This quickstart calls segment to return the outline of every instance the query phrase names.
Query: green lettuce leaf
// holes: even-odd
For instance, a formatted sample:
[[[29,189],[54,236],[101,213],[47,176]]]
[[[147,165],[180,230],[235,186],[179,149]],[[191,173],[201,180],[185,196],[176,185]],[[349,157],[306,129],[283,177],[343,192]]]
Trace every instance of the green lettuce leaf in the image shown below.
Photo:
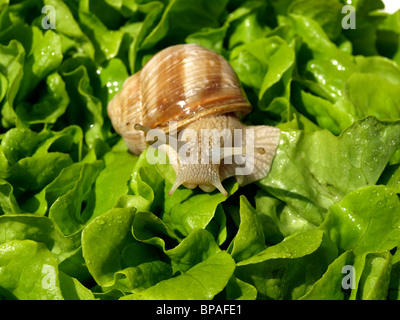
[[[400,127],[398,122],[380,122],[371,117],[357,122],[342,133],[338,138],[327,131],[318,131],[310,133],[300,131],[282,132],[281,141],[270,174],[264,179],[259,182],[262,189],[285,203],[289,208],[289,213],[294,215],[296,221],[299,219],[307,222],[300,224],[307,228],[312,228],[321,224],[327,215],[329,207],[340,200],[348,193],[364,186],[375,184],[394,153],[399,147],[399,134]]]
[[[300,300],[343,300],[348,296],[348,292],[346,295],[346,290],[343,289],[342,282],[345,276],[342,271],[344,266],[352,266],[354,262],[354,255],[351,249],[342,254],[332,262],[329,266],[327,270],[319,280],[315,282],[308,292],[304,296],[300,297]]]
[[[88,202],[91,189],[97,176],[103,168],[103,164],[100,160],[92,163],[77,163],[65,168],[61,174],[46,188],[46,197],[51,204],[49,211],[49,217],[56,222],[60,229],[65,234],[71,234],[81,229],[86,223],[91,216],[91,206],[87,206],[82,210],[84,202]]]
[[[2,195],[10,200],[5,200],[3,211],[12,213],[24,211],[44,215],[47,209],[47,205],[44,198],[46,186],[54,182],[63,169],[72,165],[73,161],[77,161],[81,158],[82,138],[82,132],[80,128],[72,126],[58,132],[46,130],[44,130],[39,133],[26,129],[19,129],[15,128],[7,131],[0,145],[0,152],[1,156],[0,165],[0,176],[3,180],[3,188]],[[12,204],[15,199],[15,205]]]
[[[133,219],[133,214],[132,210],[120,208],[116,208],[109,211],[91,221],[82,231],[82,244],[83,256],[90,272],[93,276],[97,283],[103,286],[109,286],[114,280],[114,273],[122,269],[121,265],[122,261],[121,253],[124,245],[129,234]],[[93,245],[96,243],[101,245]]]
[[[60,289],[59,275],[56,258],[51,253],[44,244],[39,243],[29,240],[13,240],[0,245],[0,266],[2,270],[0,277],[1,289],[0,293],[8,299],[19,299],[40,300],[47,299],[52,300],[56,299],[59,300],[63,299],[61,288]]]
[[[386,80],[379,76],[372,74],[359,74],[355,73],[348,80],[345,88],[347,97],[355,107],[355,116],[358,118],[368,115],[374,115],[379,119],[383,120],[394,119],[399,119],[400,115],[399,111],[400,99],[398,93],[400,88],[400,84],[394,84]],[[371,86],[372,88],[376,94],[371,94]]]
[[[389,187],[393,188],[393,189],[396,193],[400,193],[400,164],[395,164],[397,165],[388,166],[385,171],[380,178],[379,183],[379,184],[383,184]]]
[[[399,227],[400,202],[397,196],[388,188],[384,186],[370,186],[352,191],[338,203],[330,207],[330,213],[319,229],[324,231],[335,244],[342,254],[331,264],[326,272],[301,299],[316,299],[320,297],[326,299],[343,299],[347,298],[354,299],[387,299],[392,265],[392,256],[389,251],[396,247],[400,238]],[[353,287],[350,292],[342,289],[342,283],[344,276],[342,271],[344,266],[350,266],[353,273]]]
[[[95,182],[94,190],[95,196],[95,203],[92,218],[93,218],[107,211],[117,205],[118,200],[123,196],[128,194],[129,188],[128,183],[130,179],[132,170],[138,158],[127,152],[115,152],[111,151],[104,155],[105,168],[100,173]]]
[[[221,251],[214,239],[212,235],[208,231],[201,229],[196,229],[189,234],[179,245],[165,252],[172,261],[172,266],[177,270],[181,272],[186,272],[192,267],[201,262],[205,260],[214,254]]]
[[[176,299],[201,300],[210,300],[226,286],[232,274],[235,267],[233,259],[226,252],[222,251],[213,255],[209,258],[193,267],[186,272],[180,275],[167,280],[161,281],[155,285],[137,294],[129,295],[125,296],[124,299],[157,300],[172,300]]]
[[[49,30],[43,34],[37,27],[32,27],[32,39],[26,41],[32,41],[31,47],[31,51],[27,53],[24,65],[24,75],[18,95],[18,100],[20,100],[26,96],[43,79],[57,68],[61,63],[63,58],[62,54],[60,37],[51,30]]]
[[[81,27],[77,21],[76,22],[72,9],[68,7],[68,3],[58,0],[45,0],[43,4],[53,6],[55,11],[56,17],[56,29],[52,30],[60,36],[61,42],[62,51],[63,55],[80,54],[84,54],[89,56],[90,58],[94,59],[94,50],[93,45],[88,36],[83,32]],[[57,17],[63,17],[63,19],[57,19]]]
[[[366,256],[365,267],[362,274],[358,287],[357,295],[357,299],[362,300],[386,300],[387,296],[390,278],[391,267],[392,259],[392,255],[387,251],[383,253],[371,253]]]
[[[0,201],[1,209],[2,213],[22,213],[22,211],[20,208],[14,195],[14,189],[12,185],[4,179],[0,179]]]
[[[151,48],[158,42],[165,37],[169,38],[173,37],[175,42],[182,42],[186,36],[195,32],[204,27],[217,27],[219,23],[219,19],[223,12],[227,4],[228,0],[222,0],[217,3],[203,0],[197,2],[193,2],[181,0],[172,0],[166,7],[159,22],[147,36],[143,41],[141,45],[144,48]],[[197,22],[194,25],[192,22],[193,20]]]
[[[137,212],[134,219],[132,229],[133,236],[139,241],[149,244],[153,245],[163,250],[175,247],[181,240],[165,223],[164,221],[150,212]]]
[[[400,48],[398,40],[400,36],[400,27],[399,18],[400,12],[398,11],[393,14],[387,16],[378,27],[376,31],[376,35],[377,37],[376,42],[377,50],[381,55],[391,59],[399,64],[400,60]]]
[[[253,42],[257,39],[265,36],[271,29],[266,23],[263,14],[267,14],[267,7],[266,3],[249,1],[242,4],[242,5],[230,14],[225,23],[228,24],[231,31],[229,38],[229,47],[230,49],[240,44]]]
[[[376,32],[379,26],[384,20],[387,14],[378,12],[376,11],[385,7],[384,3],[380,0],[358,0],[355,4],[355,9],[357,13],[357,27],[354,29],[348,29],[343,32],[347,38],[351,41],[355,54],[362,54],[367,56],[372,55],[376,55],[377,51],[375,43],[377,37]]]
[[[76,279],[69,276],[61,271],[59,271],[60,288],[64,299],[67,300],[95,300],[94,295],[91,290],[87,288],[83,285]]]
[[[86,0],[79,3],[79,18],[82,27],[92,41],[95,51],[95,59],[99,62],[113,58],[117,55],[122,41],[123,33],[118,30],[109,30],[102,22],[91,10],[106,10],[108,17],[116,12],[111,7],[107,6],[100,9],[95,8],[104,2],[102,1],[94,1]],[[104,14],[104,12],[100,14]]]
[[[327,232],[340,250],[345,251],[351,249],[357,254],[368,252],[380,252],[393,249],[397,244],[400,238],[399,223],[400,225],[400,204],[397,195],[390,189],[384,186],[370,186],[353,191],[345,196],[342,201],[330,207],[330,213],[321,228]]]
[[[45,81],[45,88],[37,88],[43,93],[36,103],[32,105],[26,102],[22,102],[17,105],[15,111],[21,122],[26,124],[45,123],[55,123],[59,117],[63,115],[70,101],[65,87],[65,83],[60,75],[56,72],[48,76]]]
[[[58,269],[56,258],[50,252],[43,243],[39,243],[31,240],[12,240],[4,243],[0,247],[0,266],[2,271],[0,275],[0,282],[1,284],[0,295],[8,299],[37,300],[90,300],[94,299],[93,293],[76,279],[65,274]]]
[[[311,18],[316,21],[323,29],[329,38],[329,39],[333,41],[337,39],[341,33],[341,29],[337,26],[341,24],[343,16],[341,12],[343,6],[340,2],[335,0],[321,1],[314,0],[308,1],[303,0],[293,1],[288,10],[289,13],[307,17]]]
[[[399,259],[400,251],[396,249],[396,251],[392,258],[392,262],[390,278],[389,286],[388,291],[388,299],[393,300],[398,300],[399,298],[399,289],[400,291],[399,282],[400,277],[399,270]]]
[[[25,214],[27,215],[6,215],[0,216],[0,225],[1,243],[7,243],[8,241],[19,240],[30,240],[42,243],[56,256],[59,262],[61,262],[73,254],[80,246],[80,234],[77,233],[67,237],[63,235],[57,226],[49,218],[38,216]],[[14,232],[10,232],[11,229]]]
[[[234,276],[232,276],[227,285],[223,291],[217,295],[217,299],[230,300],[255,300],[257,296],[257,291],[255,287],[239,279]]]
[[[3,127],[10,127],[16,123],[17,116],[16,116],[14,108],[14,101],[20,86],[21,81],[23,77],[23,70],[25,55],[26,54],[23,46],[17,40],[11,40],[7,46],[0,44],[0,70],[2,75],[2,86],[5,86],[7,80],[8,88],[5,94],[3,92],[3,100],[0,105],[1,109],[2,120],[1,122]]]
[[[239,262],[235,271],[235,275],[240,279],[251,284],[256,287],[258,294],[257,298],[268,299],[298,299],[308,291],[314,282],[320,278],[328,266],[335,258],[337,254],[337,250],[334,244],[325,235],[321,230],[311,230],[290,236],[278,244],[267,248],[249,259]]]
[[[248,201],[244,196],[240,196],[240,222],[239,229],[233,241],[232,246],[232,250],[231,254],[235,261],[239,261],[247,259],[265,249],[265,243],[262,224],[260,219],[256,212]]]
[[[276,35],[268,38],[260,38],[251,42],[235,47],[232,51],[230,57],[230,62],[244,85],[257,89],[257,93],[259,101],[259,106],[262,110],[266,110],[279,115],[285,111],[288,107],[290,95],[290,84],[292,68],[295,56],[294,51],[286,41]]]
[[[101,101],[97,97],[93,96],[93,91],[87,67],[81,63],[85,63],[86,59],[80,58],[71,58],[64,61],[61,67],[61,75],[65,81],[68,94],[70,98],[70,102],[67,108],[66,112],[69,122],[80,126],[84,130],[86,143],[91,146],[94,144],[96,139],[102,140],[103,135],[102,128],[104,121]]]

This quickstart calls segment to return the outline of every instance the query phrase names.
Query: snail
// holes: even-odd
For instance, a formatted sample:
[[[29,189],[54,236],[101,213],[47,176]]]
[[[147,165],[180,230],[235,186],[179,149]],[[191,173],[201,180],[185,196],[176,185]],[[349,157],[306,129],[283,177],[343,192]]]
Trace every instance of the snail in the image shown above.
[[[250,112],[252,108],[233,69],[225,58],[215,52],[195,44],[181,44],[164,49],[153,56],[142,69],[127,79],[120,90],[108,104],[107,111],[116,132],[121,135],[130,151],[135,154],[140,154],[148,145],[151,140],[147,138],[149,131],[155,129],[165,134],[165,138],[153,138],[153,142],[158,141],[159,146],[168,156],[170,160],[175,159],[172,166],[176,173],[176,179],[169,193],[171,196],[180,185],[192,189],[198,186],[205,192],[213,192],[216,188],[226,197],[227,193],[222,184],[222,180],[235,175],[240,187],[268,176],[280,139],[280,129],[268,125],[246,126],[239,119]],[[194,162],[185,161],[190,155],[200,161]],[[202,160],[218,157],[219,162]],[[238,137],[232,147],[232,136]],[[170,134],[174,129],[180,136]],[[232,162],[232,157],[240,160]],[[252,170],[243,170],[246,166]],[[205,130],[209,135],[202,135]],[[242,168],[244,173],[238,173]]]

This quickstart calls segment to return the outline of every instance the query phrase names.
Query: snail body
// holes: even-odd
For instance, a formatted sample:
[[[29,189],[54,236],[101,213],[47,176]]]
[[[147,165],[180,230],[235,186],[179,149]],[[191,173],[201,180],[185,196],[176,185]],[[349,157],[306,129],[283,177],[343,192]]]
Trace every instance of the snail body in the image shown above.
[[[226,195],[227,193],[220,182],[231,176],[235,176],[241,186],[263,178],[268,174],[280,140],[280,129],[268,126],[246,126],[238,119],[252,110],[233,69],[223,57],[212,51],[195,44],[171,46],[154,55],[141,70],[127,79],[122,88],[109,103],[107,109],[114,128],[123,138],[128,148],[132,153],[139,154],[148,146],[145,133],[149,130],[157,128],[167,135],[171,133],[171,125],[179,134],[180,145],[172,146],[166,139],[160,148],[168,154],[170,159],[176,159],[173,165],[177,178],[170,191],[171,195],[181,184],[189,188],[199,187],[206,192],[211,192],[216,188]],[[181,149],[183,143],[190,141],[194,145],[188,152],[198,160],[204,158],[204,154],[210,156],[216,153],[215,142],[217,142],[219,162],[207,161],[188,162],[183,159]],[[227,160],[229,156],[243,157],[251,164],[252,170],[246,174],[237,174],[238,169],[243,168],[245,164]],[[238,132],[243,132],[239,138],[240,151],[232,145],[232,138]],[[250,132],[253,139],[251,147],[247,148],[250,135],[246,132]],[[210,133],[206,137],[203,132]]]

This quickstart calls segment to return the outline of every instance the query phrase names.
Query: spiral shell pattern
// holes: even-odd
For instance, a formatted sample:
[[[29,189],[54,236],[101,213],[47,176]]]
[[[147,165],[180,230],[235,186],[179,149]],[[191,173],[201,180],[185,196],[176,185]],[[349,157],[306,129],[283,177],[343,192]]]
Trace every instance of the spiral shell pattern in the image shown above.
[[[108,105],[108,114],[116,131],[122,136],[131,152],[139,154],[146,148],[146,143],[144,133],[134,129],[135,122],[149,128],[159,128],[168,133],[169,122],[176,120],[178,124],[177,131],[200,118],[210,115],[233,113],[241,116],[251,111],[251,106],[247,100],[236,74],[228,62],[219,54],[195,44],[184,44],[166,48],[153,56],[141,70],[126,80],[121,91],[117,93]]]

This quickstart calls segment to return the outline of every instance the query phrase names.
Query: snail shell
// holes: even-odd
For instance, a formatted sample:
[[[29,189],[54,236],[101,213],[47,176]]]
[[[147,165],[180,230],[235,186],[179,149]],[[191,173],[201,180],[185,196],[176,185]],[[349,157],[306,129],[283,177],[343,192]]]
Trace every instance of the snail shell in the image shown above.
[[[141,70],[126,80],[121,91],[117,93],[108,105],[108,114],[117,133],[122,136],[129,150],[138,155],[147,147],[145,133],[135,129],[136,123],[149,129],[158,128],[169,134],[169,121],[177,121],[177,132],[190,129],[199,132],[203,129],[216,129],[220,132],[227,128],[231,133],[236,129],[254,129],[255,147],[260,148],[264,152],[255,152],[252,158],[254,169],[252,173],[245,176],[235,176],[239,183],[243,185],[265,177],[268,173],[280,139],[280,129],[268,126],[246,126],[240,122],[238,118],[250,112],[251,106],[246,98],[237,76],[230,65],[223,57],[212,51],[195,44],[187,44],[173,46],[165,49],[153,56]],[[178,158],[177,164],[173,166],[177,174],[177,178],[170,192],[171,195],[181,183],[186,187],[193,188],[199,185],[203,190],[208,192],[218,188],[223,194],[227,194],[221,183],[226,178],[235,175],[236,164],[225,164],[223,160],[218,164],[184,164],[179,161],[176,150],[165,144],[164,149],[170,157]],[[245,135],[241,138],[245,144]]]

